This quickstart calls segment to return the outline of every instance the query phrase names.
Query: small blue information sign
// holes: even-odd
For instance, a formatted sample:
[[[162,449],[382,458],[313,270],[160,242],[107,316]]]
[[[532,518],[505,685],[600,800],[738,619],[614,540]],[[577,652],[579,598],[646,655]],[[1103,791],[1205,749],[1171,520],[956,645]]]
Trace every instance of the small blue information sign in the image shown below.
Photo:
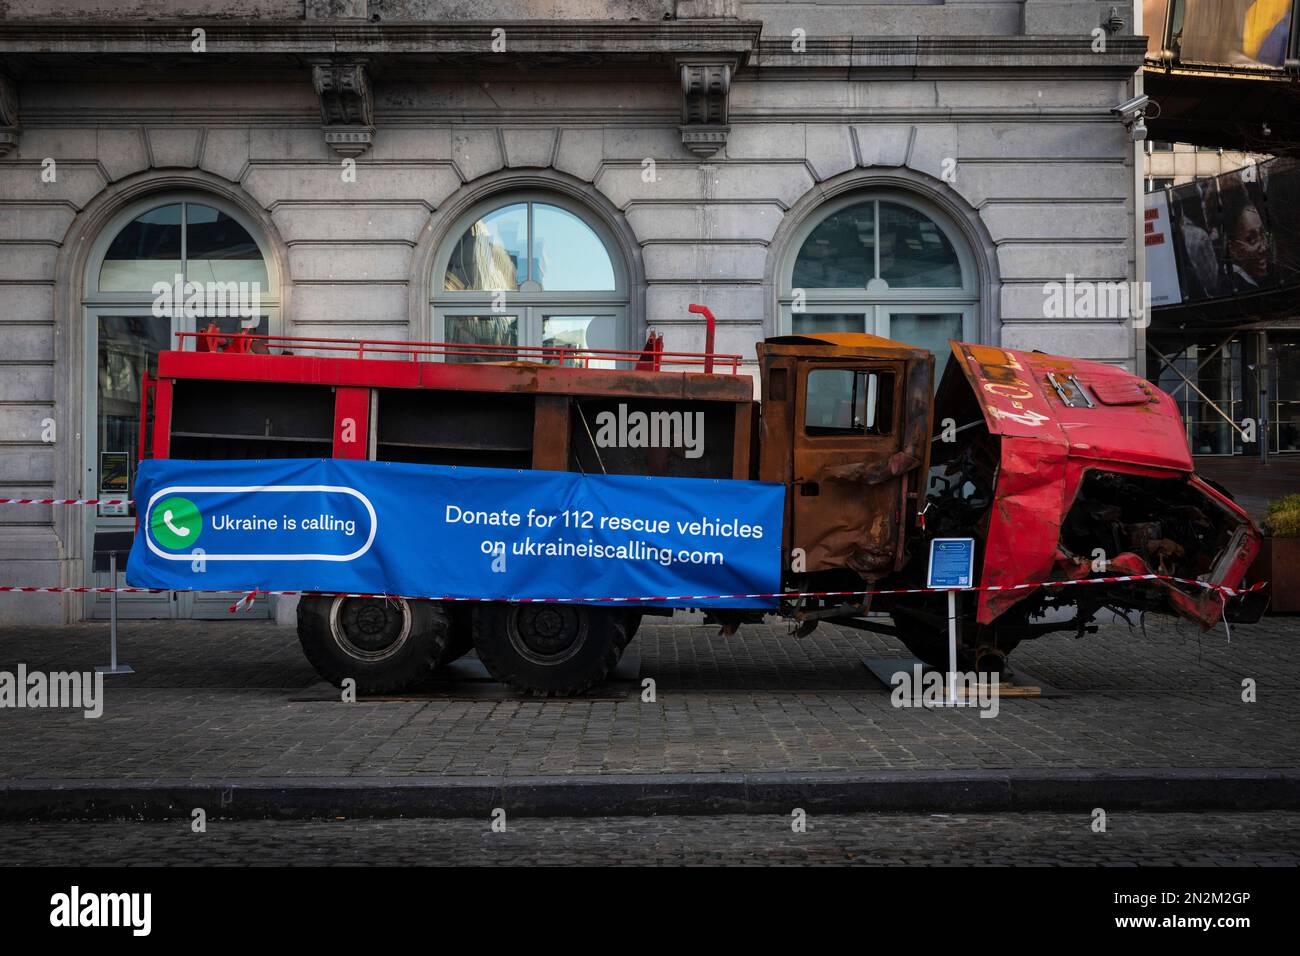
[[[930,541],[927,587],[941,589],[958,589],[971,587],[974,582],[973,574],[975,550],[974,538],[937,538]]]

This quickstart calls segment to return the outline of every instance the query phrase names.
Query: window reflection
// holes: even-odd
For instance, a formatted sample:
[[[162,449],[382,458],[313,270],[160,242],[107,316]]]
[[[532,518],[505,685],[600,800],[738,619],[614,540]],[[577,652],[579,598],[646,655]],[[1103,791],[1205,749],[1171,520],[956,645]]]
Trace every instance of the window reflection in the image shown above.
[[[263,291],[267,286],[267,272],[261,253],[252,237],[244,227],[227,214],[215,208],[199,204],[186,203],[186,277],[188,281],[205,282],[256,282]]]
[[[492,346],[508,348],[518,345],[518,321],[516,316],[510,315],[455,315],[446,317],[446,343],[455,345]],[[474,350],[467,350],[467,354],[446,356],[447,361],[461,363],[508,360],[509,356],[496,352],[488,352],[484,354],[474,354]]]
[[[533,205],[532,278],[546,291],[612,291],[616,288],[613,266],[599,237],[578,217],[559,207],[539,203]]]
[[[951,355],[950,340],[961,340],[963,336],[963,315],[959,313],[917,313],[891,312],[889,316],[889,337],[894,340],[928,349],[935,357],[934,387],[937,388]]]
[[[182,273],[182,204],[174,203],[153,209],[135,218],[115,236],[106,253],[100,270],[99,289],[106,292],[149,292],[156,281],[173,282],[175,275]]]
[[[792,283],[795,288],[809,289],[822,288],[864,288],[874,275],[875,219],[875,202],[868,202],[848,207],[831,215],[818,225],[803,244],[795,264]]]
[[[156,282],[174,283],[177,274],[192,282],[233,282],[256,283],[263,294],[269,292],[267,270],[260,250],[248,231],[231,216],[213,207],[197,203],[172,203],[155,208],[135,218],[117,233],[106,252],[100,269],[99,290],[103,292],[134,292],[151,293]]]
[[[883,279],[889,289],[912,288],[962,288],[962,275],[959,260],[951,243],[935,221],[902,204],[872,201],[856,204],[831,214],[815,227],[801,247],[792,274],[793,289],[866,289],[873,279]]]
[[[521,289],[526,282],[533,285],[528,291],[613,291],[617,288],[613,265],[601,239],[582,219],[560,207],[543,203],[516,203],[496,210],[479,218],[466,230],[453,249],[444,278],[443,291],[488,291]]]
[[[96,487],[110,493],[109,498],[130,498],[134,476],[132,465],[138,456],[140,404],[144,375],[156,373],[158,353],[169,347],[170,321],[149,316],[100,315],[98,320],[97,379],[97,424],[98,452],[96,465],[99,470]],[[119,508],[120,514],[127,514],[126,508]]]
[[[618,348],[616,322],[612,316],[552,316],[543,318],[542,342],[543,348],[550,348],[610,350]],[[617,368],[616,362],[607,357],[578,355],[566,356],[562,364],[569,366],[579,366],[591,368]],[[544,360],[551,364],[560,364],[560,358],[547,356]]]
[[[954,249],[938,225],[928,218],[907,207],[883,201],[880,205],[880,277],[889,283],[890,288],[933,288],[960,287],[962,283],[960,267]]]
[[[833,333],[862,333],[868,331],[864,313],[795,313],[792,320],[792,330],[796,333],[810,334]]]
[[[476,291],[517,290],[528,277],[527,246],[527,204],[513,204],[484,215],[469,227],[458,242],[451,255],[444,281],[444,291]]]

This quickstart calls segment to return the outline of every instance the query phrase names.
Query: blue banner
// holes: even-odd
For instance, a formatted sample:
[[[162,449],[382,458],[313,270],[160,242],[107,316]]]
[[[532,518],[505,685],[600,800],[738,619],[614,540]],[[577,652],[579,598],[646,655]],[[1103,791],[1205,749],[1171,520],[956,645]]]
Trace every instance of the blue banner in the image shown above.
[[[208,590],[292,590],[492,599],[551,598],[578,601],[598,598],[771,593],[780,591],[783,486],[751,481],[601,475],[344,460],[291,459],[251,461],[145,460],[134,488],[140,524],[128,564],[127,583],[139,587]],[[660,606],[775,607],[774,599],[657,602]]]

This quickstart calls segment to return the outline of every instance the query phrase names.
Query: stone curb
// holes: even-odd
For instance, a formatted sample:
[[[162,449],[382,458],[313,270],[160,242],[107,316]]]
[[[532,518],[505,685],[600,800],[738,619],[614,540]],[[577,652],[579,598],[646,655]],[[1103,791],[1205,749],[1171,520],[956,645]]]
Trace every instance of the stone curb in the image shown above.
[[[1219,810],[1256,811],[1300,809],[1300,768],[1272,770],[1196,769],[920,771],[548,776],[510,777],[324,777],[205,779],[54,780],[18,779],[0,781],[0,820],[117,819],[184,819],[200,806],[215,818],[266,819],[437,817],[488,817],[495,807],[520,816],[626,816],[734,813],[786,813],[798,806],[810,812],[898,811],[923,812],[1088,811],[1092,809],[1166,811]]]

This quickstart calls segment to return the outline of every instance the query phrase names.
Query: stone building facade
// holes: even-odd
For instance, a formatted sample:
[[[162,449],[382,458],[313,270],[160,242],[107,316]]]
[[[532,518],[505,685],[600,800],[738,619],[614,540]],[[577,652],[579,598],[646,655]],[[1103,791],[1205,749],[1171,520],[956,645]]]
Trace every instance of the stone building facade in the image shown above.
[[[655,329],[670,349],[701,349],[703,330],[686,306],[702,301],[719,317],[718,349],[753,359],[756,340],[795,329],[864,329],[936,347],[950,336],[1134,365],[1134,326],[1122,317],[1045,318],[1044,284],[1066,280],[1131,281],[1140,274],[1137,149],[1111,108],[1132,97],[1144,46],[1129,8],[1078,0],[816,3],[719,0],[228,0],[0,0],[0,497],[91,497],[120,486],[134,438],[132,395],[153,351],[210,317],[154,318],[150,283],[160,275],[259,282],[256,329],[274,334],[405,340],[472,337],[488,327],[528,346],[557,341],[636,348]],[[0,506],[0,584],[73,586],[96,581],[85,560],[92,530],[132,523],[103,509]],[[74,620],[101,610],[82,595],[0,595],[0,620]],[[201,614],[204,608],[181,598],[148,613]]]

